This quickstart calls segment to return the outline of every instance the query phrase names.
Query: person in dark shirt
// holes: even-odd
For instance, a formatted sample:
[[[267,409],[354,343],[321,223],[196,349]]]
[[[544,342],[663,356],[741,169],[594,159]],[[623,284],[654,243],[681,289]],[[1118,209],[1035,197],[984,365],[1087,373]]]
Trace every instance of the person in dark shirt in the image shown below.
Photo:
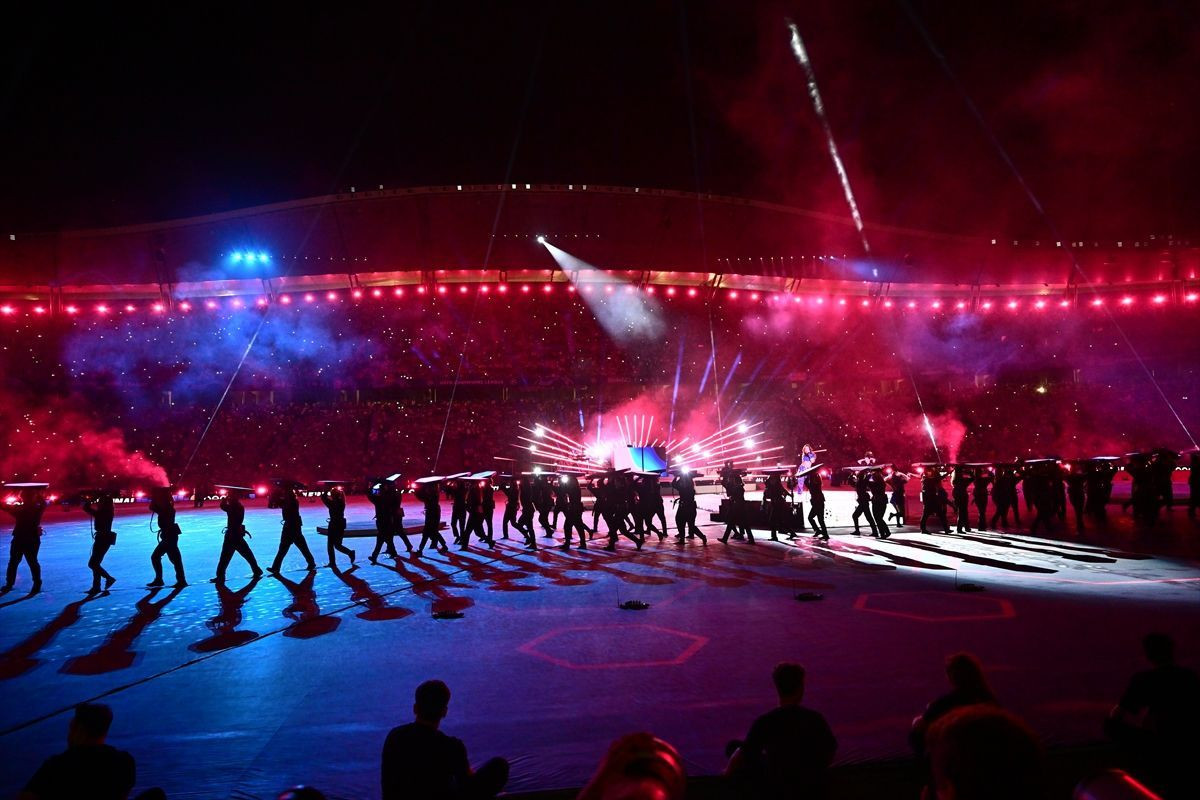
[[[68,729],[68,750],[45,760],[19,795],[20,800],[76,800],[81,797],[96,800],[123,800],[129,796],[136,779],[135,761],[132,756],[105,743],[112,720],[111,708],[102,704],[82,703],[77,706]]]
[[[508,762],[501,758],[492,758],[477,771],[471,770],[465,745],[461,740],[447,735],[439,730],[440,723],[446,716],[451,695],[448,687],[441,680],[429,680],[417,687],[413,709],[416,721],[392,729],[386,738],[382,753],[381,775],[383,800],[472,800],[495,797],[507,783],[509,768]]]
[[[261,577],[263,573],[246,539],[249,534],[244,525],[245,509],[239,498],[229,491],[220,499],[220,508],[227,514],[227,524],[223,532],[222,548],[219,556],[215,577],[211,580],[216,583],[224,583],[228,566],[235,553],[241,555],[251,568],[255,578]]]
[[[1130,760],[1130,771],[1167,797],[1195,797],[1200,790],[1200,781],[1193,773],[1190,760],[1200,745],[1200,679],[1195,671],[1175,664],[1174,641],[1167,634],[1151,633],[1143,641],[1143,651],[1153,667],[1134,675],[1106,724],[1106,732],[1123,749]]]
[[[738,783],[745,796],[759,798],[822,797],[825,791],[826,773],[837,749],[837,742],[825,718],[818,712],[801,705],[805,686],[805,670],[800,664],[784,662],[775,667],[772,676],[779,698],[779,707],[759,717],[752,725],[744,741],[730,743],[726,751],[731,755],[724,774]]]
[[[283,482],[271,496],[268,506],[281,509],[282,523],[280,542],[274,561],[268,571],[275,575],[279,574],[285,556],[293,545],[297,548],[305,559],[308,571],[314,571],[316,567],[315,562],[302,531],[302,519],[299,509],[299,502],[295,485]]]
[[[105,581],[104,590],[109,590],[115,582],[115,578],[103,568],[102,562],[109,549],[115,544],[116,536],[112,529],[114,514],[113,496],[105,491],[94,497],[90,495],[83,500],[82,509],[93,519],[93,528],[92,535],[93,543],[88,565],[93,575],[92,585],[87,593],[92,596],[101,592],[101,579]]]
[[[41,572],[38,556],[42,532],[41,522],[47,503],[40,490],[31,488],[22,488],[18,502],[0,505],[3,510],[14,517],[14,526],[11,537],[10,554],[5,581],[0,593],[10,591],[14,586],[20,561],[24,558],[29,568],[32,580],[31,593],[38,593],[41,589]]]
[[[957,653],[947,658],[945,669],[951,688],[950,692],[939,697],[930,703],[922,714],[914,720],[909,737],[910,745],[918,756],[924,756],[926,734],[934,722],[954,709],[970,705],[981,704],[997,705],[997,701],[988,683],[978,660],[968,653]]]
[[[953,710],[933,724],[928,733],[927,742],[931,771],[931,784],[922,796],[927,800],[985,800],[1008,799],[1037,800],[1046,796],[1041,746],[1027,725],[1013,714],[993,706],[976,704]]]

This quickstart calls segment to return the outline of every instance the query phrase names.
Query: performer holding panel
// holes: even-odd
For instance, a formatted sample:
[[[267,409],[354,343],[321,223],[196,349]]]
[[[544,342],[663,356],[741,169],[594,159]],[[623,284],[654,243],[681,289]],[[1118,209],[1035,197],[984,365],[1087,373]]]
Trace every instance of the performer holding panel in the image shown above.
[[[152,515],[156,515],[159,524],[158,535],[158,543],[151,556],[154,578],[147,587],[160,587],[164,585],[162,573],[162,557],[166,556],[174,568],[176,579],[175,587],[181,588],[187,585],[181,554],[177,543],[182,532],[176,521],[176,511],[170,486],[164,486],[151,489],[150,511]]]
[[[95,595],[101,591],[101,579],[105,581],[104,590],[108,591],[117,580],[103,568],[102,563],[107,552],[116,543],[116,535],[112,528],[114,516],[113,492],[102,490],[94,494],[86,494],[81,507],[92,519],[92,536],[93,542],[88,565],[93,575],[92,585],[86,594]]]
[[[293,481],[279,481],[276,490],[272,493],[269,503],[269,507],[280,509],[282,527],[279,547],[272,565],[268,571],[275,575],[279,574],[284,557],[293,545],[298,549],[307,562],[307,571],[314,571],[316,567],[315,562],[302,531],[302,520],[299,510],[299,499],[296,491],[303,486]]]
[[[10,546],[10,553],[4,586],[0,589],[0,593],[13,590],[20,561],[25,560],[29,568],[32,581],[31,593],[39,592],[42,586],[40,565],[38,559],[42,532],[41,521],[48,504],[43,493],[49,484],[39,483],[5,484],[10,489],[17,489],[19,493],[16,503],[4,503],[1,507],[15,519]]]
[[[226,578],[226,570],[234,554],[240,554],[249,565],[255,578],[261,577],[263,573],[258,564],[255,557],[246,540],[249,534],[244,524],[245,508],[237,494],[250,491],[247,487],[225,486],[220,485],[216,487],[222,494],[219,507],[227,514],[227,523],[223,533],[223,543],[216,570],[215,583],[224,583]]]

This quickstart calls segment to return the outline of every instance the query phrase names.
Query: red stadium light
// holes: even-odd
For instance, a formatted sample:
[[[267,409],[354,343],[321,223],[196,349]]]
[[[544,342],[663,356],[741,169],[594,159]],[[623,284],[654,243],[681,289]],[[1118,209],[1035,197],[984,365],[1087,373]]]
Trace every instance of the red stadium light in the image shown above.
[[[530,291],[530,286],[527,284],[522,284],[521,289],[522,293],[529,293]]]
[[[257,496],[263,496],[268,494],[268,488],[265,486],[259,486],[255,488],[254,493]]]
[[[823,305],[825,301],[825,297],[817,297],[815,300],[816,304]]]
[[[691,297],[695,297],[697,293],[697,289],[693,287],[688,289],[688,296]]]
[[[508,290],[508,284],[501,284],[497,287],[497,291],[501,293],[506,293]]]
[[[839,298],[838,303],[839,305],[844,306],[848,303],[847,302],[846,298]]]
[[[1096,298],[1091,301],[1091,305],[1095,307],[1099,307],[1103,305],[1104,301],[1102,298]]]
[[[124,308],[126,312],[131,312],[135,311],[135,307],[131,304],[126,304]]]
[[[336,301],[338,296],[335,292],[329,291],[326,295],[327,300],[332,301]]]
[[[232,306],[236,308],[243,308],[243,301],[239,298],[234,298],[231,302]]]
[[[417,291],[418,294],[422,294],[422,295],[426,293],[426,287],[422,285],[423,286],[418,286]]]
[[[634,289],[635,288],[631,285],[626,285],[625,288],[625,292],[628,294],[633,293]]]
[[[72,305],[68,305],[65,310],[69,314],[77,314],[79,310],[76,306]]]
[[[466,294],[468,291],[468,287],[465,285],[460,285],[459,290],[460,294]]]
[[[980,306],[985,310],[989,310],[993,307],[993,303],[990,301],[984,301]]]
[[[282,304],[286,305],[292,302],[290,295],[282,295],[279,299]]]
[[[46,313],[46,309],[43,306],[39,305],[35,306],[33,310],[35,314],[39,314],[40,315]]]
[[[1015,310],[1019,305],[1016,300],[1011,300],[1007,302],[1007,307],[1011,310]]]
[[[1040,310],[1045,308],[1046,304],[1044,300],[1039,299],[1034,304],[1036,308]]]
[[[860,304],[863,307],[869,307],[870,303],[871,302],[867,299],[863,299]]]
[[[1133,304],[1134,300],[1131,296],[1125,296],[1120,301],[1122,305],[1128,306]]]
[[[793,303],[798,304],[802,302],[801,296],[797,295],[793,295],[792,298]]]
[[[1162,295],[1157,295],[1153,297],[1153,302],[1156,304],[1164,304],[1167,300],[1166,296]]]
[[[135,491],[134,495],[136,499],[141,499],[145,497],[145,493],[141,490],[136,490],[138,491]]]
[[[894,305],[893,301],[889,299],[890,300],[885,300],[883,303],[884,308],[891,309]]]
[[[209,310],[217,308],[217,303],[212,300],[207,300],[205,303],[205,307]]]
[[[757,292],[752,292],[750,296],[751,301],[752,300],[758,300],[759,298],[759,293]]]
[[[0,306],[0,313],[7,315],[11,315],[15,313],[15,309],[10,305],[6,305]]]
[[[931,307],[934,309],[939,309],[943,306],[940,300],[936,300],[931,303]]]
[[[614,287],[610,284],[605,287],[605,289],[606,293],[611,294],[613,293],[614,289]]]
[[[447,293],[448,289],[447,287],[443,285],[439,285],[437,290],[439,294],[443,294],[443,295]]]
[[[104,314],[108,313],[109,309],[107,305],[101,304],[96,306],[97,313]]]
[[[542,288],[543,293],[551,293],[553,290],[553,286],[550,284],[545,284]]]
[[[362,290],[357,290],[357,289],[352,292],[352,297],[355,299],[360,299],[364,296]]]
[[[1060,301],[1059,305],[1063,308],[1068,308],[1070,305],[1070,301],[1065,299]]]
[[[382,296],[382,290],[378,288],[372,289],[372,297],[378,298]]]
[[[961,310],[965,310],[967,306],[966,302],[962,301],[958,301],[956,304],[956,309]]]
[[[1200,296],[1196,293],[1190,293],[1185,296],[1184,300],[1187,302],[1196,302]]]
[[[480,291],[485,294],[486,294],[490,292],[490,286],[486,284],[482,285],[481,284]]]
[[[576,288],[574,284],[569,284],[567,288],[568,292],[570,293],[574,293],[576,292]]]
[[[162,313],[165,309],[164,305],[160,303],[156,303],[152,305],[152,311],[155,313]]]
[[[268,305],[268,300],[264,297],[259,297],[256,301],[256,305],[260,307],[264,307]]]
[[[735,290],[731,290],[728,295],[730,299],[737,299],[739,293]]]
[[[311,303],[315,301],[315,296],[310,293],[306,293],[303,298],[306,303]]]
[[[186,301],[182,301],[179,305],[180,310],[185,312],[190,311],[192,307],[190,303]]]
[[[676,292],[676,291],[675,287],[668,287],[666,290],[666,294],[669,296],[674,296]]]
[[[909,309],[914,309],[918,306],[917,305],[916,301],[909,301],[908,305],[907,303]]]

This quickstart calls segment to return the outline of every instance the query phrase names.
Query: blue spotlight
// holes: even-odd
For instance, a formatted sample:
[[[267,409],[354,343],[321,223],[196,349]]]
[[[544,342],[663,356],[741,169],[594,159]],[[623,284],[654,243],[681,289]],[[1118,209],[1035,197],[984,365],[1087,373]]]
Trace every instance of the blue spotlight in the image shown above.
[[[240,262],[242,258],[242,253],[239,251],[234,251],[231,258],[232,262],[236,264]]]
[[[258,257],[259,261],[266,264],[269,260],[268,254],[264,252],[259,252]]]
[[[244,256],[246,263],[251,264],[255,263],[257,257],[255,253],[251,252],[246,252]]]

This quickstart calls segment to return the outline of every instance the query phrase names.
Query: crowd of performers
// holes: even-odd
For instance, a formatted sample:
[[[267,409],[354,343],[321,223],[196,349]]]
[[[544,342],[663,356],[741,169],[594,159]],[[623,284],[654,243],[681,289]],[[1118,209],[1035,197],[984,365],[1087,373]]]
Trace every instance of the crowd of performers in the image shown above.
[[[395,540],[398,535],[409,553],[421,554],[427,546],[446,552],[451,545],[442,534],[442,497],[451,501],[449,529],[453,545],[466,550],[474,539],[491,549],[497,546],[493,523],[497,488],[506,498],[500,533],[503,540],[514,530],[529,549],[537,549],[537,528],[550,538],[562,523],[562,549],[586,549],[603,519],[608,534],[604,550],[613,551],[623,536],[639,550],[654,535],[661,543],[669,537],[661,473],[608,470],[590,475],[568,471],[496,475],[492,471],[422,478],[407,484],[399,474],[369,482],[368,497],[375,508],[374,548],[368,560],[376,564],[381,554],[398,559]],[[931,518],[937,530],[950,534],[949,512],[953,510],[957,532],[971,531],[972,507],[979,530],[1021,525],[1020,497],[1033,516],[1030,532],[1049,531],[1068,518],[1068,504],[1080,530],[1088,519],[1105,520],[1115,474],[1122,467],[1131,478],[1130,506],[1137,521],[1152,526],[1163,508],[1175,505],[1172,477],[1180,454],[1160,450],[1126,455],[1123,468],[1115,457],[1075,460],[1039,459],[987,464],[916,464],[912,473],[877,463],[870,453],[846,470],[855,494],[853,529],[886,540],[894,527],[911,525],[907,507],[907,483],[920,480],[921,532],[928,533]],[[768,529],[772,541],[806,532],[806,521],[817,538],[828,540],[823,475],[813,449],[805,444],[797,466],[762,469],[762,503],[745,500],[746,473],[729,462],[717,473],[725,495],[719,518],[725,525],[721,543],[732,538],[754,543],[753,528]],[[13,589],[21,560],[28,564],[34,593],[42,588],[38,559],[47,484],[7,484],[18,493],[0,506],[15,519],[3,592]],[[157,544],[151,555],[152,587],[164,586],[163,558],[172,565],[176,587],[187,586],[172,488],[159,487],[150,491],[149,509],[157,525]],[[79,494],[83,510],[92,518],[93,540],[88,566],[94,577],[88,594],[109,590],[117,579],[103,568],[103,559],[114,543],[114,491],[92,490]],[[295,546],[312,571],[317,565],[304,535],[300,507],[302,483],[276,480],[267,504],[281,512],[281,533],[275,556],[267,571],[277,575],[289,550]],[[248,541],[242,497],[251,493],[247,487],[221,486],[220,506],[227,516],[214,582],[223,582],[233,556],[244,558],[256,578],[263,574]],[[682,467],[671,471],[676,544],[708,540],[697,524],[696,475]],[[335,567],[339,552],[354,564],[357,553],[344,544],[347,528],[344,482],[322,480],[318,496],[328,511],[326,533],[328,566]],[[1200,453],[1191,453],[1188,510],[1193,519],[1200,504]],[[423,505],[423,525],[406,529],[402,499],[408,491]],[[584,489],[593,496],[590,525],[585,518]],[[416,548],[409,539],[420,533]]]

